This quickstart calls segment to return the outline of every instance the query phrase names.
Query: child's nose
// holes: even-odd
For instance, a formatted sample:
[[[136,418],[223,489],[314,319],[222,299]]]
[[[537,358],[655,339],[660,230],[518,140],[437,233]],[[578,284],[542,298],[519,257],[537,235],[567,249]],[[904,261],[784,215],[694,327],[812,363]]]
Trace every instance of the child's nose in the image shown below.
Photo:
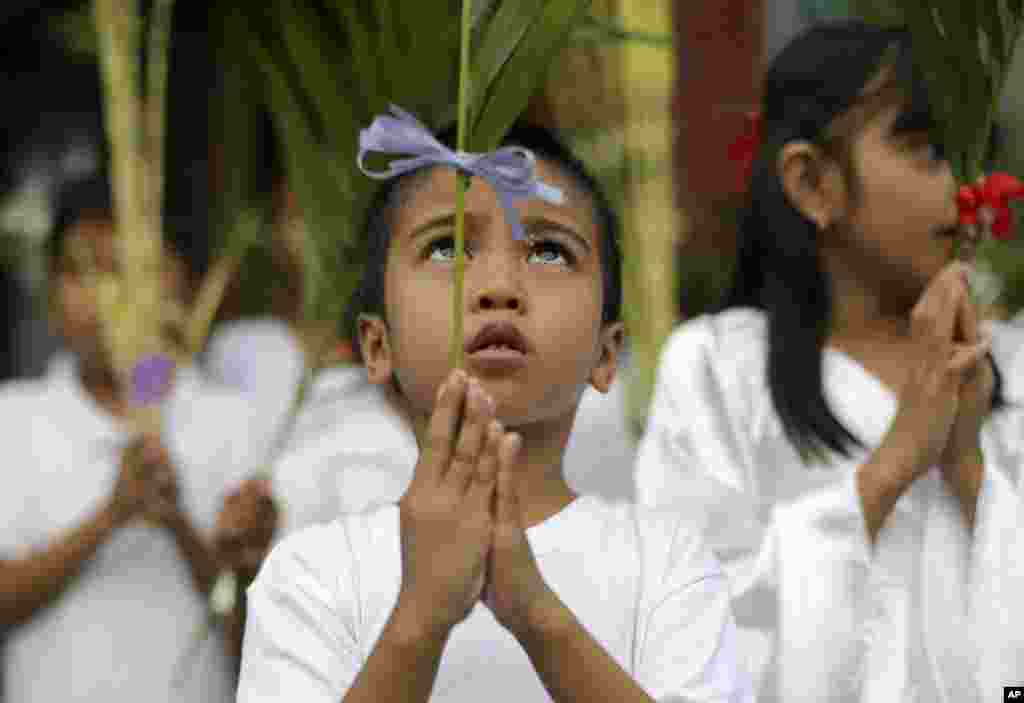
[[[471,312],[477,312],[484,310],[513,310],[522,312],[525,304],[525,298],[517,266],[512,261],[503,261],[506,257],[499,255],[486,258],[491,260],[481,263],[474,272],[475,278],[472,295],[468,296]]]

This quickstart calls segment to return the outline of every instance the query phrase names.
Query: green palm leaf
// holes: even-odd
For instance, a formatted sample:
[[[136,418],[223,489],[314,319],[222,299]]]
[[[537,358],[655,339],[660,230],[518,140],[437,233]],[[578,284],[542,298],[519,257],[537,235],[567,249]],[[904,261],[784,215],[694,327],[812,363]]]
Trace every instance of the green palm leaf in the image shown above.
[[[483,96],[480,102],[475,101],[474,122],[470,138],[470,149],[487,150],[493,148],[526,107],[544,76],[548,67],[567,43],[573,28],[583,20],[591,0],[548,0],[539,16],[530,26],[489,84],[475,86],[476,96]]]
[[[982,0],[977,3],[965,3],[960,0],[907,0],[900,4],[912,31],[916,58],[928,83],[942,138],[959,181],[972,181],[979,175],[991,129],[999,96],[1002,90],[1020,32],[1024,3],[1018,1]]]

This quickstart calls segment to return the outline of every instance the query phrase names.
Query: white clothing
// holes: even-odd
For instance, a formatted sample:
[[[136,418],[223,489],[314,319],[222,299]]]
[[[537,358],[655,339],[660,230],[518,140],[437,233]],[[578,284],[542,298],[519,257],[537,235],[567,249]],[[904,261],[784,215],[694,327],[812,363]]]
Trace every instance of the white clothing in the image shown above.
[[[582,496],[560,512],[526,532],[543,577],[586,628],[625,671],[658,701],[753,701],[747,682],[737,667],[735,633],[725,582],[717,562],[695,534],[683,528],[678,515],[642,509],[627,503],[608,503],[596,496]],[[400,533],[398,507],[388,504],[289,536],[274,549],[248,593],[248,617],[238,703],[291,700],[307,703],[336,703],[342,699],[370,655],[396,603],[401,580]],[[464,703],[493,700],[527,703],[551,700],[522,647],[479,602],[467,619],[453,630],[444,650],[431,698],[436,703]]]
[[[206,373],[217,382],[242,391],[249,396],[255,408],[269,420],[268,426],[272,432],[280,429],[294,400],[294,395],[304,374],[305,360],[301,346],[287,323],[274,317],[237,320],[218,325],[210,337],[203,359],[203,366]]]
[[[1024,683],[1024,511],[1021,500],[1024,418],[1020,411],[999,412],[984,425],[985,478],[979,495],[973,539],[967,531],[958,505],[935,468],[914,483],[899,500],[878,535],[872,554],[855,481],[855,471],[880,443],[896,412],[897,398],[858,363],[838,350],[826,349],[823,364],[824,393],[836,417],[868,446],[847,460],[836,454],[832,465],[803,464],[784,434],[765,380],[767,323],[762,312],[744,307],[694,319],[675,330],[663,350],[647,432],[640,445],[636,467],[637,501],[650,506],[671,506],[693,519],[724,563],[732,587],[741,648],[756,679],[760,701],[889,703],[895,701],[970,703],[1000,700],[1003,685]],[[1024,332],[992,322],[993,349],[1011,401],[1022,402]]]
[[[363,366],[339,366],[323,370],[317,377],[308,401],[303,407],[273,467],[273,491],[283,505],[279,535],[286,535],[304,526],[331,521],[343,513],[358,512],[372,505],[397,501],[406,489],[418,456],[418,450],[414,435],[400,415],[387,401],[382,388],[370,383]]]
[[[3,651],[5,699],[14,703],[52,703],[56,701],[222,703],[231,699],[234,676],[221,643],[215,639],[208,641],[183,690],[172,688],[172,677],[206,612],[204,599],[194,590],[188,567],[168,531],[138,524],[115,531],[57,601],[5,635]],[[118,474],[121,455],[130,438],[123,425],[96,405],[79,383],[74,358],[62,354],[54,359],[45,377],[0,386],[0,423],[4,428],[4,460],[10,471],[0,498],[0,558],[15,559],[48,545],[58,536],[96,513],[111,493]],[[195,527],[209,536],[224,492],[262,459],[263,448],[250,440],[247,404],[238,396],[205,388],[194,371],[180,368],[166,406],[164,440],[178,474],[180,498]]]

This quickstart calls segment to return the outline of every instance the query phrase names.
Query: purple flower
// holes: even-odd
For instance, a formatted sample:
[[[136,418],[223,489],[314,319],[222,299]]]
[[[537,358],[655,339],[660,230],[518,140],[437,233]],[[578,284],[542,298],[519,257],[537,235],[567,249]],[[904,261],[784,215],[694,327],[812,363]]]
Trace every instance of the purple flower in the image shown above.
[[[131,374],[131,380],[130,403],[135,406],[142,406],[154,403],[162,399],[169,390],[174,366],[174,361],[164,354],[156,354],[141,358],[133,368]]]

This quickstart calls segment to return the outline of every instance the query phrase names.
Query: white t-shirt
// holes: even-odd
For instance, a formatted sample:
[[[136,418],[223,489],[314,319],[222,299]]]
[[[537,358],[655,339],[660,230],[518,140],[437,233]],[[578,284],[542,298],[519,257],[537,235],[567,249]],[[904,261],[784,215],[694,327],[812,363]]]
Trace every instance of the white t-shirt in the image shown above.
[[[856,481],[857,470],[882,440],[897,412],[898,398],[856,360],[830,347],[823,356],[822,375],[826,399],[839,420],[867,445],[847,459],[836,454],[831,465],[815,462],[804,465],[786,436],[769,393],[766,376],[767,321],[763,313],[748,307],[690,320],[673,333],[663,350],[648,426],[636,461],[637,499],[644,505],[675,508],[701,530],[729,573],[742,652],[758,686],[759,701],[819,703],[980,703],[999,699],[1004,685],[1024,683],[1024,433],[1024,414],[1018,409],[998,412],[986,421],[982,433],[985,467],[973,533],[968,532],[957,502],[935,467],[915,481],[899,499],[870,547]],[[1024,335],[1019,328],[992,323],[993,348],[1010,402],[1024,403]]]
[[[752,701],[744,675],[738,670],[734,628],[726,584],[716,560],[695,535],[684,527],[678,515],[642,509],[627,503],[609,503],[596,496],[582,496],[556,515],[526,531],[543,577],[584,626],[627,673],[658,701]],[[305,703],[339,703],[372,651],[397,600],[401,577],[399,507],[388,504],[289,536],[274,549],[248,593],[248,616],[238,703],[301,701]],[[551,700],[522,647],[480,603],[452,632],[444,650],[431,699],[437,703],[467,703],[494,700],[528,703]]]
[[[55,604],[37,613],[32,620],[6,633],[3,649],[5,700],[15,703],[53,703],[57,701],[222,703],[232,699],[233,676],[221,642],[212,638],[205,643],[182,690],[172,688],[172,676],[205,616],[205,601],[193,588],[189,570],[169,532],[139,524],[115,531]],[[48,545],[55,537],[95,514],[111,493],[118,473],[121,452],[130,439],[122,424],[99,408],[79,385],[74,359],[62,354],[54,359],[44,379],[13,382],[0,387],[0,423],[4,428],[5,485],[0,492],[0,558],[13,559]],[[182,504],[201,533],[210,535],[223,494],[262,460],[263,447],[248,437],[252,423],[247,404],[236,395],[203,387],[195,371],[180,369],[166,407],[164,441],[177,469]]]

